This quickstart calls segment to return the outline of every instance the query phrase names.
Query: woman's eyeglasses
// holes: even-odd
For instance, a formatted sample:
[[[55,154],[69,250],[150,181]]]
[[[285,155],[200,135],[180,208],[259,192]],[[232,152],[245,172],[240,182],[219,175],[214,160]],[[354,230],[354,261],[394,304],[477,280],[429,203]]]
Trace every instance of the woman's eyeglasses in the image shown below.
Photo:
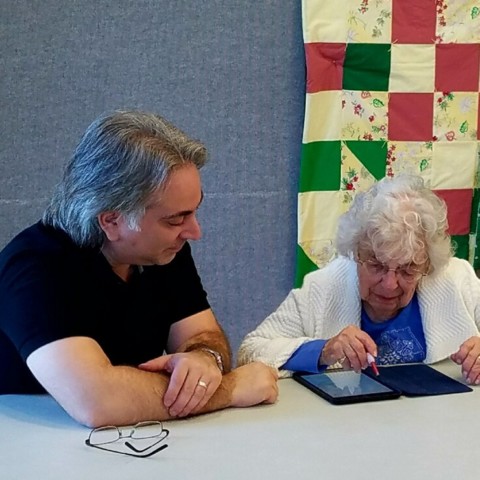
[[[387,265],[372,259],[364,260],[358,260],[357,261],[360,265],[364,266],[370,276],[379,278],[387,275],[389,271],[394,271],[397,277],[407,283],[412,283],[418,281],[423,276],[429,275],[428,273],[416,267],[409,265],[403,266],[399,266],[395,268],[391,268]]]
[[[141,422],[131,427],[104,426],[92,430],[85,442],[86,446],[121,454],[145,458],[153,455],[168,447],[168,444],[164,444],[156,448],[153,448],[166,439],[169,434],[169,430],[164,428],[161,422],[157,421]],[[130,441],[126,441],[123,445],[130,449],[131,452],[106,447],[126,438],[132,439]],[[153,443],[149,443],[146,447],[144,440],[152,439]],[[140,442],[142,446],[140,449]]]

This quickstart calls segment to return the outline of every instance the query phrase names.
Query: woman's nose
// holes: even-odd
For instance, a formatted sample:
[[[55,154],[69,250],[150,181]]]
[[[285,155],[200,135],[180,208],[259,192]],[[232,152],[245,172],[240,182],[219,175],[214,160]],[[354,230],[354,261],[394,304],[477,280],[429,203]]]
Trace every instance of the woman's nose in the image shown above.
[[[397,288],[398,284],[397,271],[394,269],[390,269],[383,275],[382,282],[384,286],[388,288],[393,289]]]

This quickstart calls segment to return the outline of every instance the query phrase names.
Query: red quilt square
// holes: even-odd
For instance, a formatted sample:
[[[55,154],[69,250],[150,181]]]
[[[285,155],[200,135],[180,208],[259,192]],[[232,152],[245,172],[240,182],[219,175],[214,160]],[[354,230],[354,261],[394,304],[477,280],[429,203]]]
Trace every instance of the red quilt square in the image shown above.
[[[462,44],[448,43],[436,45],[435,90],[442,92],[477,92],[479,87],[480,51],[480,44]]]
[[[479,97],[477,107],[477,140],[480,140],[480,94]]]
[[[341,90],[343,78],[343,65],[345,56],[346,46],[344,43],[306,43],[305,48],[307,71],[306,89],[307,93],[311,93],[329,90]]]
[[[392,42],[397,42],[401,44],[432,44],[435,42],[436,28],[436,0],[393,0],[392,9]]]
[[[400,141],[431,141],[433,136],[433,93],[390,93],[389,97],[388,122],[388,139]]]
[[[450,235],[462,235],[469,234],[470,228],[470,220],[472,205],[473,193],[473,189],[449,189],[447,190],[435,190],[435,193],[446,202],[448,210],[447,211],[447,216],[449,227],[448,231]]]

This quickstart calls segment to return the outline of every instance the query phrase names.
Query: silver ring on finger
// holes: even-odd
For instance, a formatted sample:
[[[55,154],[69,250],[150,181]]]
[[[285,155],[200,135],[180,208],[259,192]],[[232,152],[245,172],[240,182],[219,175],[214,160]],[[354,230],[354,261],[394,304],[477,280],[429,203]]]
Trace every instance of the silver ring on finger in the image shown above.
[[[207,389],[208,387],[207,383],[202,380],[199,380],[197,384],[197,386]]]

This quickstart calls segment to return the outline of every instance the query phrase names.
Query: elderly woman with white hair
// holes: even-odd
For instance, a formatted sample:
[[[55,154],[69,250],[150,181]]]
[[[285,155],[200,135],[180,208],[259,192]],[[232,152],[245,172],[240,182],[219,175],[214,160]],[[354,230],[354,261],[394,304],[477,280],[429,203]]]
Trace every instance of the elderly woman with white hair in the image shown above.
[[[461,366],[464,377],[469,384],[480,384],[480,282],[469,262],[454,257],[447,229],[446,207],[443,201],[427,188],[419,176],[400,175],[392,179],[386,178],[374,184],[367,192],[357,194],[350,209],[339,220],[336,242],[338,256],[326,266],[305,276],[302,288],[292,290],[280,306],[243,340],[238,355],[238,364],[261,361],[279,369],[281,377],[289,376],[292,371],[318,372],[339,362],[343,368],[358,371],[368,366],[367,354],[374,356],[378,365],[424,362],[430,364],[449,357]]]

